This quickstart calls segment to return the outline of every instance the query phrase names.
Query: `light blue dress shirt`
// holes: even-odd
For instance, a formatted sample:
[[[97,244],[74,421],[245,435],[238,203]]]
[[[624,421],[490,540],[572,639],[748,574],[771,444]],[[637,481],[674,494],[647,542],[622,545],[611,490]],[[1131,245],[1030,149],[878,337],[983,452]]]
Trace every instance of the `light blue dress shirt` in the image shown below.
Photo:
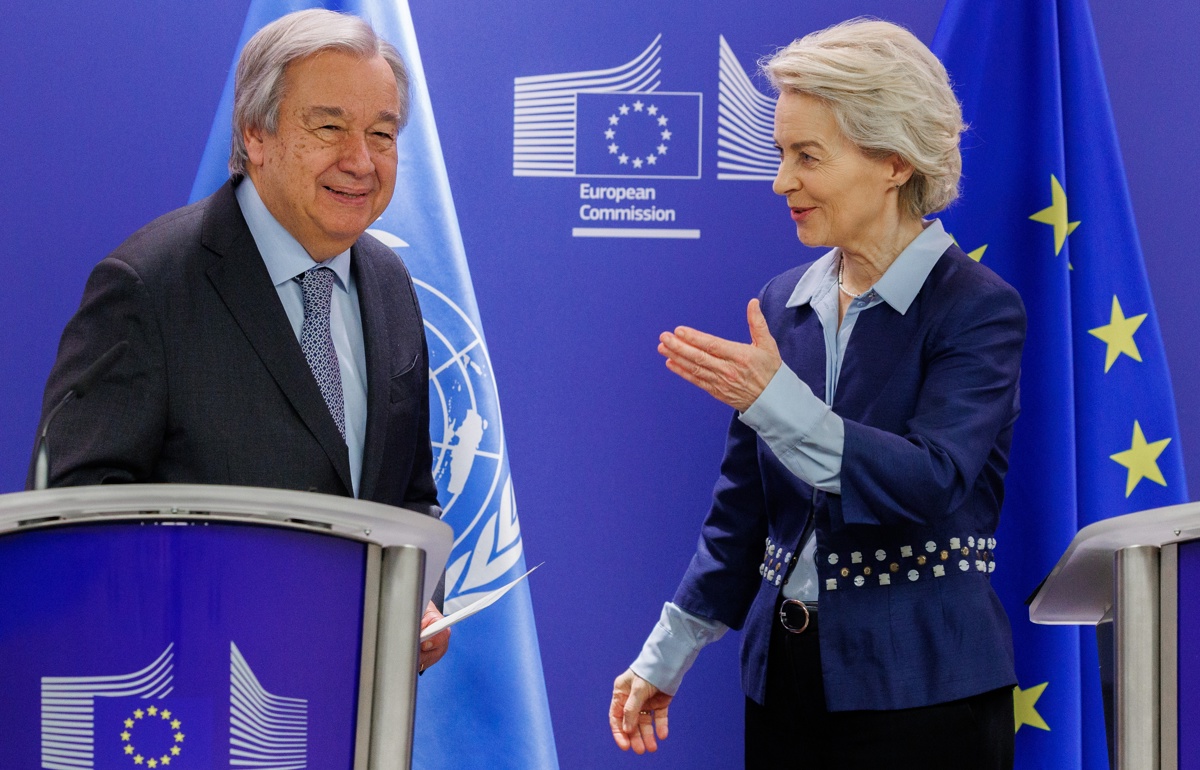
[[[953,242],[938,220],[932,220],[900,254],[876,284],[851,302],[839,326],[839,295],[837,277],[841,256],[840,249],[832,249],[812,264],[801,277],[786,304],[790,308],[810,304],[823,327],[826,355],[826,385],[822,401],[786,364],[782,364],[756,401],[738,418],[759,435],[785,467],[814,488],[840,495],[840,476],[844,439],[844,423],[831,409],[845,352],[860,313],[883,302],[905,315],[939,258]],[[703,646],[720,638],[729,629],[723,623],[693,615],[669,601],[630,670],[672,696]],[[807,539],[782,590],[786,598],[815,602],[818,594],[815,533]]]
[[[359,494],[366,424],[367,393],[366,357],[358,293],[351,269],[351,252],[347,250],[320,264],[332,269],[336,276],[331,298],[331,333],[341,375],[345,414],[346,441],[354,495]],[[250,179],[246,176],[236,189],[236,197],[298,341],[301,334],[304,314],[302,288],[295,278],[318,265],[299,242],[279,223],[266,207]]]

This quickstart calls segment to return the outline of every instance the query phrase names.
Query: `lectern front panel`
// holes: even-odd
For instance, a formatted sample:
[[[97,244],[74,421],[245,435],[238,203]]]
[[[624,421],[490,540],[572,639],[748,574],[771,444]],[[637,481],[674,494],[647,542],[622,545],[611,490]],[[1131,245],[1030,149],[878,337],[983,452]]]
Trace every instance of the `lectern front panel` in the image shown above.
[[[1200,644],[1200,593],[1200,541],[1195,540],[1178,544],[1177,659],[1178,768],[1200,770],[1200,731],[1194,728],[1200,718]]]
[[[0,731],[5,768],[156,768],[302,767],[350,770],[353,761],[367,544],[355,540],[288,528],[220,522],[199,523],[157,520],[80,524],[16,532],[0,536]]]

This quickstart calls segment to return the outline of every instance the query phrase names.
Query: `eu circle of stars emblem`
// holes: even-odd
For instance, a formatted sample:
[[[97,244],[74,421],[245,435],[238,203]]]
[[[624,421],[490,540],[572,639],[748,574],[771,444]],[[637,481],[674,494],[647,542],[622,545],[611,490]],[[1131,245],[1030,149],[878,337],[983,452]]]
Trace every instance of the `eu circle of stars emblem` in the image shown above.
[[[152,705],[144,710],[140,708],[134,710],[130,716],[123,721],[124,730],[120,733],[124,754],[130,758],[135,766],[152,768],[169,767],[174,759],[180,756],[185,738],[182,722],[170,710]]]
[[[607,119],[608,124],[603,136],[609,142],[607,149],[609,154],[615,156],[619,164],[623,166],[631,165],[635,169],[656,165],[660,157],[667,154],[672,133],[668,126],[669,119],[654,102],[648,105],[639,99],[632,103],[633,114],[630,113],[631,105],[623,102]],[[640,150],[650,150],[645,156],[631,156],[618,132],[622,119],[633,120],[640,114],[644,117],[642,121],[643,125],[634,135],[638,141],[633,142]]]

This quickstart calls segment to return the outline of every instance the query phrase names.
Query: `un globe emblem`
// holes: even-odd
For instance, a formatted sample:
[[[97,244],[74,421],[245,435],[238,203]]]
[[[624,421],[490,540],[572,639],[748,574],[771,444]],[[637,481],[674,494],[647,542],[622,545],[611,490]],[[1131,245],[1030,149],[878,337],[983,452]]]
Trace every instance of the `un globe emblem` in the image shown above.
[[[430,283],[414,279],[428,343],[430,376],[430,428],[433,453],[433,471],[443,509],[443,519],[454,528],[455,538],[446,573],[446,613],[466,604],[474,599],[468,595],[493,588],[507,572],[520,562],[523,550],[511,483],[494,378],[485,343],[473,318],[459,304]]]

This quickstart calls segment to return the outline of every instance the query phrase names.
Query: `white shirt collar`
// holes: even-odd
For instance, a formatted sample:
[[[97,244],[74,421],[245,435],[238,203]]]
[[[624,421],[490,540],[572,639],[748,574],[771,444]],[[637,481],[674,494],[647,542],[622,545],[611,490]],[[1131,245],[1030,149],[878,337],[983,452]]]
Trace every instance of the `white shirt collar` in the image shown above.
[[[939,258],[955,241],[946,233],[939,219],[934,219],[926,224],[923,230],[898,256],[872,288],[881,298],[901,314],[906,313]],[[836,283],[837,266],[840,258],[840,249],[835,247],[814,262],[800,279],[786,304],[789,308],[811,303],[815,296],[828,289],[827,285],[831,280]]]

